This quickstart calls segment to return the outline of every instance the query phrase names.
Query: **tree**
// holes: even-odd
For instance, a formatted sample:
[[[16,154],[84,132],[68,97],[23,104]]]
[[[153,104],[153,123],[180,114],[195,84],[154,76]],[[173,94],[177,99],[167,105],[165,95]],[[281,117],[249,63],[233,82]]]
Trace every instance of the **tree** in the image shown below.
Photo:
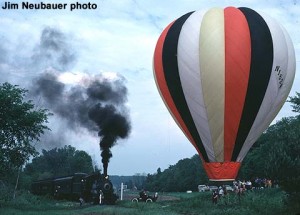
[[[40,135],[44,133],[45,130],[50,129],[45,125],[50,114],[47,109],[37,109],[31,101],[24,101],[27,91],[27,90],[20,88],[16,85],[12,85],[6,82],[0,86],[0,178],[4,177],[7,173],[15,168],[19,168],[32,156],[38,155],[32,143],[39,140]]]
[[[196,191],[199,184],[204,184],[208,182],[208,179],[203,168],[202,163],[198,155],[194,155],[191,159],[187,158],[178,161],[176,165],[170,165],[169,168],[163,171],[159,167],[154,175],[148,174],[146,179],[145,186],[147,190],[158,191],[176,192],[180,192],[188,190],[192,190]]]
[[[296,92],[296,96],[292,97],[289,97],[289,98],[288,102],[292,103],[291,107],[292,106],[294,112],[296,112],[300,113],[300,93]]]
[[[249,177],[254,176],[258,176],[274,178],[285,180],[285,178],[289,177],[293,177],[300,169],[300,132],[299,134],[300,126],[300,117],[290,117],[282,119],[275,124],[271,126],[267,130],[258,141],[259,147],[257,147],[248,154],[244,162],[242,169],[244,172],[247,167],[246,175]]]
[[[93,165],[91,156],[84,151],[79,150],[69,145],[62,148],[55,148],[48,151],[42,149],[42,154],[34,158],[31,163],[27,164],[24,171],[26,175],[29,175],[33,180],[42,179],[61,176],[70,175],[78,172],[91,173],[93,172]]]
[[[45,132],[43,131],[49,128],[43,124],[47,123],[47,119],[50,114],[46,109],[35,109],[35,108],[31,101],[24,101],[27,91],[27,90],[20,88],[16,85],[12,85],[6,82],[0,86],[0,179],[9,176],[12,171],[17,168],[18,170],[17,178],[13,195],[14,199],[18,185],[21,168],[24,164],[31,156],[35,156],[37,153],[31,143],[34,141],[39,141],[39,136]]]
[[[250,151],[243,162],[240,173],[239,175],[244,178],[259,177],[265,177],[279,180],[281,187],[289,194],[291,202],[296,201],[300,198],[300,124],[300,115],[293,117],[289,117],[283,118],[275,124],[269,127],[265,133],[259,138],[254,149]],[[298,92],[296,97],[290,97],[289,103],[291,101],[294,112],[300,112],[300,95]]]

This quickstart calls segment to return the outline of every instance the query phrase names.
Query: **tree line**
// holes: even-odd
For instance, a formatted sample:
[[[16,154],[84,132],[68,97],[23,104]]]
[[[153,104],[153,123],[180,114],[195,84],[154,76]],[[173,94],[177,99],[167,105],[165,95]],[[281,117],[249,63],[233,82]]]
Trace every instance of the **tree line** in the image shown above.
[[[145,189],[153,191],[168,192],[184,192],[188,190],[196,191],[199,184],[205,184],[209,181],[204,170],[199,156],[195,154],[192,158],[188,158],[178,161],[175,165],[171,165],[165,170],[161,172],[161,168],[158,168],[156,173],[152,174],[148,174],[144,185]]]

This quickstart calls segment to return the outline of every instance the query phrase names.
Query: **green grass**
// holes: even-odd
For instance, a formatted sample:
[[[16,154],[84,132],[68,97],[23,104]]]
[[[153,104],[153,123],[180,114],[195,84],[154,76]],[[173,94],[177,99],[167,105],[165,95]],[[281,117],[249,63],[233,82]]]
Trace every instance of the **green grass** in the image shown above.
[[[226,202],[224,200],[219,201],[217,205],[213,205],[211,201],[211,193],[193,193],[189,194],[185,193],[173,193],[163,194],[177,197],[177,200],[169,201],[159,201],[155,203],[133,203],[129,201],[118,201],[116,205],[112,206],[95,206],[87,204],[83,207],[80,207],[78,203],[52,200],[44,197],[39,197],[33,196],[27,193],[23,193],[19,194],[17,199],[13,201],[1,202],[0,213],[2,215],[77,215],[150,215],[154,214],[165,215],[176,215],[180,214],[199,215],[216,215],[221,214],[227,215],[270,214],[277,215],[296,214],[300,212],[299,205],[288,206],[285,204],[286,200],[285,193],[278,189],[267,189],[252,192],[248,192],[241,197],[241,202],[235,194],[231,193]]]
[[[284,195],[281,191],[277,190],[263,190],[265,191],[247,192],[242,196],[240,202],[238,197],[234,193],[230,193],[227,197],[220,200],[217,205],[213,205],[211,201],[211,193],[200,193],[194,197],[190,198],[181,198],[181,201],[171,206],[172,210],[176,211],[181,214],[206,214],[210,215],[219,214],[229,215],[252,214],[286,214],[287,207],[284,204]]]

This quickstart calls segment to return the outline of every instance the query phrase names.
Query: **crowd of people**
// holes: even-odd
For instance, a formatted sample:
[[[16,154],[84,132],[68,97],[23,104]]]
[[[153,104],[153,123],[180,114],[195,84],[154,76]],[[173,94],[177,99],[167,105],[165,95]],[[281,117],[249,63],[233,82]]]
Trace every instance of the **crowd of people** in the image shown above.
[[[274,187],[278,187],[278,181],[276,180],[272,181],[271,179],[264,178],[260,178],[256,177],[255,179],[251,180],[242,180],[244,181],[238,180],[233,182],[233,185],[235,189],[239,188],[243,188],[244,192],[246,190],[259,189],[270,188]]]
[[[251,191],[255,189],[262,189],[267,188],[278,187],[278,181],[276,180],[272,181],[271,179],[264,178],[262,179],[257,177],[253,180],[246,180],[240,181],[242,180],[233,181],[233,182],[232,186],[228,186],[234,188],[231,191],[237,195],[239,203],[241,200],[241,196],[247,191]],[[229,202],[228,188],[229,187],[224,185],[219,187],[218,188],[218,189],[213,191],[212,196],[212,200],[213,204],[217,204],[219,200],[220,201],[225,203],[226,204],[230,203]]]

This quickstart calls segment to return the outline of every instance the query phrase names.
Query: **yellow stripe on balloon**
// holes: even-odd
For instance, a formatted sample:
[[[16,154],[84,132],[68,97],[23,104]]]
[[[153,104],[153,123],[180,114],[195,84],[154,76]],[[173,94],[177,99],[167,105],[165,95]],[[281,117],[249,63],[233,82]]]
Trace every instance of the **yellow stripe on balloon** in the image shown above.
[[[224,93],[225,85],[225,55],[224,14],[224,10],[220,8],[213,8],[204,15],[200,31],[200,70],[204,101],[208,116],[208,121],[212,137],[212,142],[215,154],[216,163],[224,161],[224,114],[225,92]]]

